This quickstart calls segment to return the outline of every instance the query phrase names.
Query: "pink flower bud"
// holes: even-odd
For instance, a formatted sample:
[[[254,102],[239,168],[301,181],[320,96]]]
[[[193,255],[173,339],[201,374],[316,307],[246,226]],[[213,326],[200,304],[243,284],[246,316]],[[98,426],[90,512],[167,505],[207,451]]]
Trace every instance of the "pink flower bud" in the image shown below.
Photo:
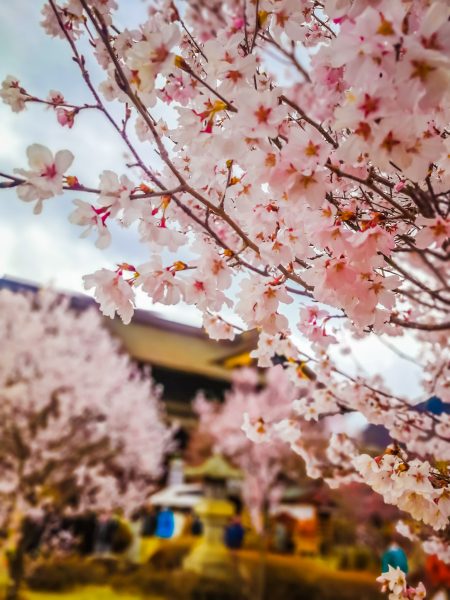
[[[57,114],[57,119],[59,124],[63,126],[67,126],[68,128],[72,128],[74,124],[75,112],[76,111],[71,110],[67,110],[63,108],[58,108],[56,112]]]

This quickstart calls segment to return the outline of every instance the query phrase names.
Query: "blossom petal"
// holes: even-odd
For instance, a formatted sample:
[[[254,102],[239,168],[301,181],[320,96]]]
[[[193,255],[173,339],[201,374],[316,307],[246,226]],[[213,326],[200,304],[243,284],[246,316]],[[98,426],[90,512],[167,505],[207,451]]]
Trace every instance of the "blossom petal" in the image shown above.
[[[34,169],[39,171],[45,168],[47,165],[51,165],[53,162],[53,156],[50,150],[46,147],[40,144],[33,144],[28,147],[26,151],[30,167]]]
[[[55,158],[55,163],[57,172],[61,174],[65,172],[71,165],[74,159],[74,155],[68,150],[61,150],[56,153]]]

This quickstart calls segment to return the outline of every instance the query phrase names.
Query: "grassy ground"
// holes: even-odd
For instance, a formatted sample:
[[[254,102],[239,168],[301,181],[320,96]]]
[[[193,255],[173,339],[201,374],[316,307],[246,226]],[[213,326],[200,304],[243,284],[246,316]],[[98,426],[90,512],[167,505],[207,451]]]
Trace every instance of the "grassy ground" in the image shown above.
[[[117,592],[106,586],[85,586],[85,587],[67,592],[60,592],[56,593],[46,592],[24,591],[22,594],[22,600],[165,600],[159,596],[140,595]],[[0,568],[0,598],[4,598],[4,591],[7,585],[7,577],[5,571]]]
[[[111,588],[103,586],[87,586],[77,590],[73,590],[69,592],[57,592],[59,593],[25,591],[22,595],[22,600],[164,600],[161,596],[137,595],[120,592],[114,592]]]
[[[142,596],[133,595],[114,592],[114,591],[107,587],[88,586],[79,590],[63,593],[37,592],[28,592],[23,596],[27,600],[143,600]],[[148,596],[145,600],[150,600]],[[155,596],[152,600],[157,600]]]
[[[305,574],[317,579],[332,576],[335,581],[344,581],[349,580],[364,583],[373,583],[374,579],[378,574],[374,574],[366,571],[338,570],[329,560],[318,558],[307,558],[294,555],[284,555],[268,553],[266,559],[269,566],[273,567],[280,571],[294,576],[300,578]],[[241,562],[255,568],[260,560],[260,556],[257,552],[251,551],[243,550],[239,552],[239,557]]]
[[[369,572],[339,571],[328,561],[289,555],[268,554],[265,557],[268,598],[282,585],[287,589],[275,596],[287,600],[293,598],[293,591],[297,594],[294,598],[314,598],[317,589],[317,597],[335,600],[337,598],[348,600],[366,600],[380,597],[370,591],[378,587],[375,583],[375,575]],[[115,581],[113,586],[121,591],[100,583],[107,582],[103,577],[91,580],[101,584],[79,585],[81,587],[65,592],[46,592],[24,591],[23,600],[164,600],[163,594],[167,589],[160,583],[175,570],[180,568],[183,557],[190,547],[183,540],[164,545],[165,552],[153,566],[131,575],[130,580]],[[251,590],[259,576],[261,555],[253,550],[242,550],[236,556],[243,585]],[[6,571],[0,567],[0,599],[6,586]],[[337,593],[333,596],[324,595],[319,591],[325,586]],[[87,584],[90,578],[79,579],[75,577],[74,581],[83,581]],[[60,569],[56,563],[53,568],[61,575]],[[346,590],[345,595],[336,592]],[[140,590],[132,592],[126,590]],[[305,593],[301,592],[304,586]]]

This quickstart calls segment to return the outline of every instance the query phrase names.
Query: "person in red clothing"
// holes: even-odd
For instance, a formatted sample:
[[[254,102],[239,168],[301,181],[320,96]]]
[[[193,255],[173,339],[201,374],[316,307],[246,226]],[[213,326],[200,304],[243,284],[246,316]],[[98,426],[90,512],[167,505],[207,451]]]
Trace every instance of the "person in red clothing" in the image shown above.
[[[446,564],[442,561],[435,555],[428,555],[425,566],[427,577],[434,588],[439,589],[439,588],[450,589],[450,566]]]

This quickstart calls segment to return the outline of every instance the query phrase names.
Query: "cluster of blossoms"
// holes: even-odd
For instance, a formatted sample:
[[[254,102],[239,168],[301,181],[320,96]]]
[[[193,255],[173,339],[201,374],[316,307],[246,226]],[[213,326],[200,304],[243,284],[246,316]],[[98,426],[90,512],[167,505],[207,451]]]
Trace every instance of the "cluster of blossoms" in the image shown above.
[[[43,26],[49,35],[67,40],[94,103],[73,107],[54,91],[46,102],[28,93],[13,76],[4,81],[0,95],[17,112],[36,102],[51,103],[62,126],[71,126],[80,109],[95,110],[114,129],[133,161],[124,175],[104,171],[96,188],[66,173],[73,160],[68,151],[53,155],[41,145],[29,147],[30,170],[5,175],[0,187],[16,187],[20,198],[41,203],[65,189],[78,191],[86,200],[78,199],[70,220],[83,228],[83,236],[95,231],[99,248],[109,244],[111,219],[136,230],[151,259],[135,267],[124,260],[117,268],[102,269],[84,278],[105,314],[131,320],[138,288],[153,301],[171,305],[183,301],[202,312],[205,329],[215,339],[232,339],[237,330],[258,329],[260,336],[254,355],[263,368],[281,360],[299,389],[294,409],[299,418],[313,422],[340,412],[361,411],[370,422],[384,424],[412,458],[400,463],[400,455],[384,457],[381,463],[351,455],[342,470],[332,464],[330,479],[347,480],[358,463],[364,476],[384,495],[377,469],[396,486],[390,497],[420,519],[443,529],[450,478],[443,461],[450,459],[449,416],[417,412],[408,399],[394,397],[378,378],[346,377],[332,361],[330,349],[349,336],[360,339],[374,334],[384,339],[409,335],[420,347],[424,393],[449,400],[450,380],[448,339],[450,300],[448,276],[450,221],[450,116],[450,9],[446,0],[324,0],[260,0],[254,4],[242,0],[174,2],[158,0],[137,28],[121,30],[114,19],[117,2],[100,0],[50,0],[43,9]],[[271,444],[284,437],[295,452],[304,452],[290,426],[274,424],[264,427],[264,440]],[[78,39],[87,34],[104,78],[98,89],[93,83]],[[304,356],[295,345],[293,335],[307,336],[314,356]],[[334,440],[329,456],[349,456],[346,440]],[[258,438],[258,416],[249,415],[244,424],[251,437]],[[313,365],[318,380],[304,388],[305,362]],[[401,465],[434,481],[426,483],[396,469]],[[320,460],[307,457],[312,475],[323,472]],[[141,147],[152,150],[154,161],[142,158]],[[128,131],[134,126],[140,144],[132,144]],[[118,120],[110,110],[110,102],[124,115]],[[421,502],[413,506],[410,494],[417,494]],[[281,75],[280,61],[288,71]]]
[[[450,515],[450,496],[448,488],[440,478],[439,473],[435,473],[428,462],[417,459],[410,460],[400,449],[390,446],[382,456],[374,458],[367,455],[360,455],[353,460],[356,468],[361,474],[364,480],[376,491],[381,494],[386,502],[397,505],[400,509],[410,513],[415,519],[423,521],[437,530],[444,529],[448,526]]]
[[[405,574],[404,574],[399,567],[394,568],[389,565],[389,571],[383,574],[376,579],[382,584],[382,592],[389,592],[388,600],[420,600],[426,597],[426,590],[421,582],[416,588],[407,585]]]

